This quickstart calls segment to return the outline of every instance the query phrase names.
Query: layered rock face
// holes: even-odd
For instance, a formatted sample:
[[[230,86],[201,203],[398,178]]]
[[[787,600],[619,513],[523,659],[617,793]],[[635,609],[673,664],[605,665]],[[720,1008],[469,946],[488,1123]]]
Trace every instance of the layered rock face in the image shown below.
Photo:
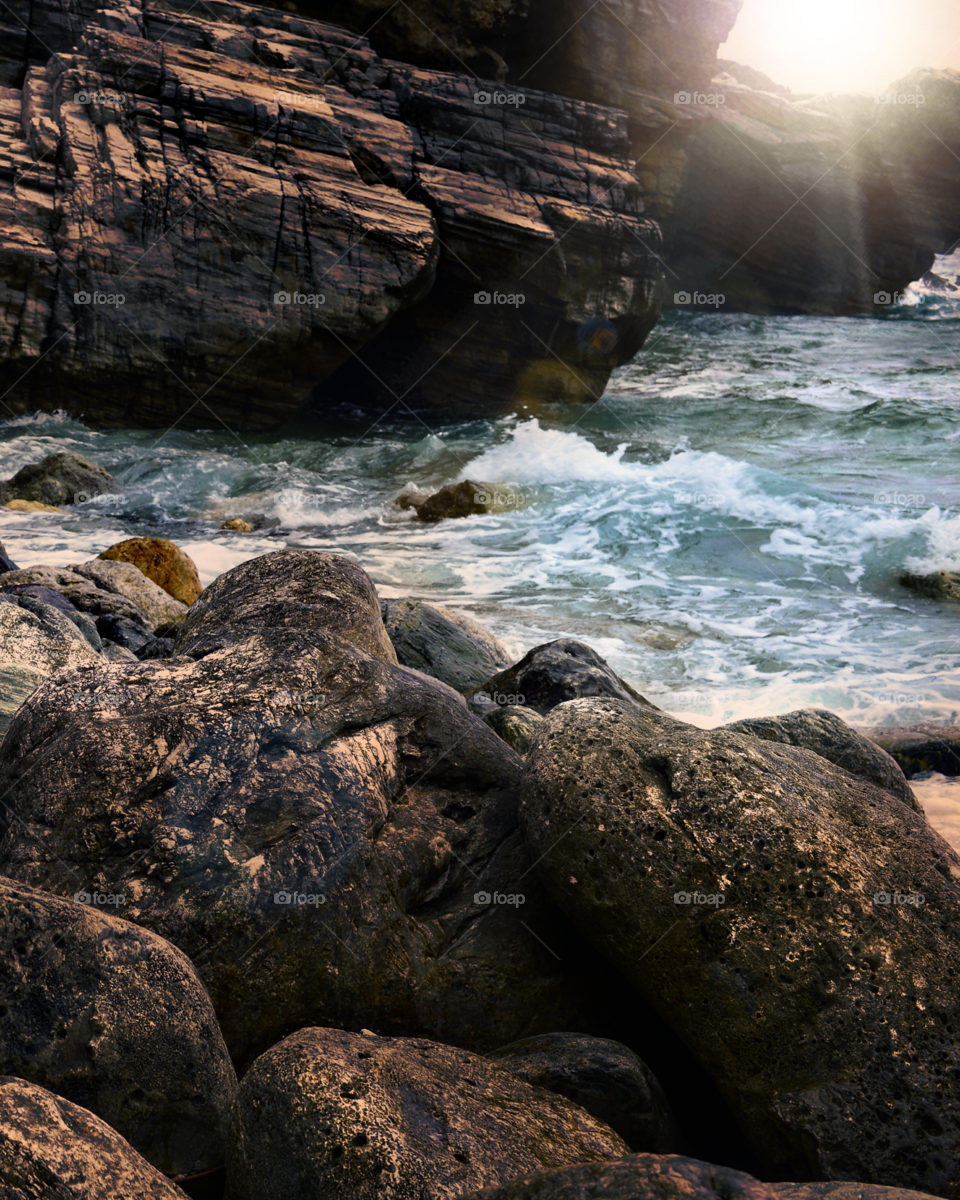
[[[598,397],[613,366],[635,354],[658,315],[660,233],[647,216],[633,170],[626,114],[539,92],[494,96],[497,86],[380,59],[366,40],[343,29],[220,0],[198,10],[179,0],[113,11],[61,12],[55,5],[20,18],[35,25],[52,57],[20,74],[11,52],[6,78],[23,86],[0,93],[0,175],[3,179],[0,311],[0,380],[15,411],[58,404],[92,422],[147,426],[180,417],[187,425],[273,426],[298,410],[314,384],[328,381],[322,400],[347,393],[370,404],[484,405]],[[591,321],[606,322],[602,339],[583,335]]]

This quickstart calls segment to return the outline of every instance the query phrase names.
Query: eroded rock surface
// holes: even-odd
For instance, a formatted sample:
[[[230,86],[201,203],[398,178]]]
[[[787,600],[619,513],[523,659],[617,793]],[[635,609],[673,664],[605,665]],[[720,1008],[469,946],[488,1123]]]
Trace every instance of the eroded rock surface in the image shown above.
[[[345,1196],[366,1200],[393,1194],[438,1200],[548,1167],[621,1157],[627,1146],[611,1129],[574,1103],[541,1088],[531,1087],[510,1071],[464,1050],[420,1039],[393,1039],[314,1028],[301,1030],[264,1054],[244,1077],[231,1121],[227,1200],[328,1200]]]
[[[901,799],[803,749],[724,730],[702,731],[622,700],[592,699],[563,704],[548,716],[525,763],[520,823],[538,870],[558,902],[684,1039],[714,1078],[760,1154],[781,1177],[850,1179],[924,1189],[944,1197],[960,1196],[960,1115],[946,1094],[954,1049],[955,961],[960,942],[960,856]]]
[[[0,878],[0,939],[0,988],[5,1008],[0,1028],[0,1074],[23,1077],[98,1115],[131,1144],[140,1155],[166,1175],[195,1174],[222,1165],[225,1153],[225,1118],[236,1091],[236,1078],[208,996],[187,957],[163,939],[118,917],[125,909],[123,892],[86,893],[80,888],[81,902],[64,899]]]

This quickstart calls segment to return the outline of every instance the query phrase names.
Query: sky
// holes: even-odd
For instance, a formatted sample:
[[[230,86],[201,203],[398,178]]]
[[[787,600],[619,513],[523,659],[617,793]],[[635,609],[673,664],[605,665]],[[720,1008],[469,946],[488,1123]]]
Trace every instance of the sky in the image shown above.
[[[873,94],[887,91],[887,86],[917,67],[960,68],[960,0],[746,0],[728,41],[720,46],[719,57],[751,65],[797,93],[850,92]]]

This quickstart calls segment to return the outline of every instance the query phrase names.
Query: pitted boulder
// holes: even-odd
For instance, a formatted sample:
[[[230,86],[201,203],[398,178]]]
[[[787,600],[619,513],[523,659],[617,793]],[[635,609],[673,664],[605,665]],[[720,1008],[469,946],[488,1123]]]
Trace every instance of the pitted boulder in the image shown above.
[[[556,901],[673,1027],[713,1077],[763,1161],[782,1178],[850,1179],[926,1190],[943,1197],[960,1197],[960,1112],[946,1098],[945,1065],[955,1053],[956,963],[960,945],[960,856],[901,799],[808,750],[722,729],[705,732],[623,700],[593,699],[563,704],[547,717],[524,764],[520,821],[530,853]]]
[[[20,1076],[94,1112],[127,1140],[138,1153],[166,1175],[193,1175],[222,1165],[226,1115],[236,1093],[236,1078],[208,995],[186,955],[160,937],[117,916],[124,911],[123,895],[77,884],[82,901],[67,900],[0,877],[0,988],[4,1009],[0,1030],[0,1074]]]
[[[514,1073],[462,1049],[420,1039],[392,1039],[328,1029],[303,1029],[264,1054],[244,1077],[231,1121],[227,1200],[372,1200],[388,1195],[440,1200],[550,1166],[620,1158],[627,1147],[612,1129],[569,1100],[523,1082]]]

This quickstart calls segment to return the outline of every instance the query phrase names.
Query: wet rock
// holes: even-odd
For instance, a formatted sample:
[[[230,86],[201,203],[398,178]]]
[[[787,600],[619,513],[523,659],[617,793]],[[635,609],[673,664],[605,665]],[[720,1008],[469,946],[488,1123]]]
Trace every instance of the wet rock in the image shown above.
[[[245,533],[253,532],[256,529],[254,525],[240,518],[233,518],[223,523],[219,529]]]
[[[2,542],[0,542],[0,573],[17,569],[17,565],[10,559]]]
[[[36,671],[46,677],[62,667],[101,662],[100,658],[74,624],[60,610],[25,597],[20,605],[10,600],[0,603],[0,662]]]
[[[901,575],[900,580],[901,584],[932,599],[952,601],[960,601],[960,572],[941,570],[925,575],[919,575],[907,573]]]
[[[182,621],[187,611],[187,606],[171,596],[131,563],[94,559],[85,563],[73,565],[70,569],[93,583],[100,589],[125,597],[134,603],[144,616],[132,619],[151,629],[168,622]]]
[[[384,625],[401,665],[418,669],[460,691],[479,685],[510,662],[510,656],[505,647],[479,623],[461,614],[414,600],[380,601]]]
[[[224,1161],[225,1118],[236,1091],[236,1079],[207,993],[186,956],[163,939],[118,917],[124,910],[124,894],[99,890],[92,881],[78,881],[79,903],[0,878],[0,989],[5,1007],[0,1029],[0,1075],[17,1075],[95,1113],[121,1135],[143,1157],[166,1175],[193,1174],[218,1166]]]
[[[947,1029],[955,1007],[953,967],[960,944],[960,856],[902,800],[807,750],[725,730],[702,731],[637,705],[609,699],[587,699],[564,705],[549,715],[525,763],[520,820],[528,848],[556,900],[673,1027],[709,1071],[760,1155],[781,1178],[850,1179],[922,1188],[942,1197],[960,1196],[960,1114],[945,1102],[937,1065],[955,1044]]]
[[[605,1200],[635,1200],[654,1196],[661,1200],[774,1200],[774,1187],[736,1170],[680,1156],[641,1154],[613,1163],[581,1164],[514,1180],[501,1187],[461,1195],[460,1200],[589,1200],[601,1197]]]
[[[88,577],[71,568],[66,568],[38,565],[0,575],[0,591],[7,592],[29,588],[42,588],[59,593],[68,603],[94,617],[110,614],[120,615],[144,625],[148,624],[148,619],[135,602],[116,591],[100,587]]]
[[[621,1136],[634,1153],[676,1154],[680,1146],[679,1129],[660,1084],[645,1063],[627,1047],[617,1042],[575,1033],[551,1033],[521,1040],[488,1053],[487,1057],[516,1074],[526,1082],[564,1096],[589,1112]]]
[[[14,599],[19,606],[42,617],[44,609],[35,607],[37,604],[50,606],[60,612],[76,626],[90,646],[99,654],[102,650],[102,643],[95,623],[89,615],[80,611],[61,593],[49,588],[37,585],[11,585],[0,589],[0,602],[5,596]]]
[[[922,815],[922,810],[900,766],[889,754],[834,714],[821,708],[794,711],[777,717],[748,719],[730,723],[725,728],[733,732],[743,732],[762,739],[806,748],[847,771],[871,782],[893,794]]]
[[[100,559],[132,563],[145,575],[175,599],[188,606],[198,598],[202,590],[196,565],[192,559],[171,540],[160,538],[131,538],[115,544],[99,555]]]
[[[124,916],[164,936],[190,956],[209,991],[231,1054],[241,1067],[291,1031],[313,1024],[372,1027],[384,1033],[430,1037],[481,1051],[551,1028],[595,1028],[598,970],[584,972],[571,945],[572,930],[535,879],[516,824],[520,761],[450,687],[392,662],[373,584],[353,563],[313,552],[282,552],[235,567],[210,586],[189,612],[176,658],[57,673],[18,713],[0,750],[1,871],[58,894],[69,896],[91,871],[129,897]],[[348,637],[382,651],[373,656],[323,626],[325,621]]]
[[[485,714],[484,720],[497,734],[521,756],[526,755],[544,718],[534,709],[519,705],[505,705],[493,708]]]
[[[97,631],[102,638],[131,651],[135,654],[148,643],[155,640],[154,635],[142,625],[125,617],[109,614],[98,618],[96,624]]]
[[[175,638],[163,637],[165,638],[153,638],[138,649],[135,654],[138,660],[145,661],[152,659],[167,659],[174,655]]]
[[[899,764],[906,775],[912,777],[924,771],[932,770],[948,776],[960,776],[960,726],[952,725],[921,724],[908,727],[892,727],[886,726],[863,728],[859,731],[879,746]]]
[[[34,1084],[12,1077],[1,1077],[0,1082],[0,1184],[5,1200],[126,1200],[184,1200],[186,1194],[138,1154],[118,1133],[93,1113]]]
[[[257,557],[219,576],[192,607],[177,635],[177,652],[195,657],[272,628],[298,629],[305,633],[322,629],[389,663],[397,664],[397,657],[383,624],[379,598],[369,576],[358,565],[340,556],[312,551],[283,551]]]
[[[526,507],[529,498],[505,484],[467,480],[455,484],[445,485],[438,492],[424,496],[420,493],[405,492],[395,502],[403,509],[414,508],[420,521],[429,522],[470,516],[521,510]]]
[[[419,1039],[391,1039],[313,1028],[299,1031],[261,1056],[244,1078],[231,1120],[227,1190],[227,1200],[324,1200],[347,1195],[363,1200],[393,1193],[436,1199],[492,1185],[546,1166],[619,1158],[627,1148],[611,1129],[565,1098],[524,1083],[515,1074],[464,1050]]]
[[[108,641],[103,643],[103,653],[104,657],[108,662],[115,663],[127,663],[140,661],[137,656],[132,650]]]
[[[5,503],[12,501],[23,501],[44,506],[53,506],[51,511],[62,511],[60,506],[80,503],[102,494],[115,493],[118,489],[113,476],[103,468],[80,455],[70,452],[49,455],[39,463],[26,466],[0,485],[0,498]]]
[[[486,697],[501,705],[521,705],[544,715],[557,705],[579,697],[608,696],[632,701],[653,708],[637,691],[613,672],[604,659],[588,646],[573,639],[559,639],[531,649],[518,663],[492,677],[480,689],[472,689],[471,696],[482,693],[481,702]]]
[[[48,605],[57,609],[72,619],[72,615],[79,611],[63,594],[53,589],[37,584],[8,584],[0,588],[0,594],[15,597],[27,597]]]
[[[66,513],[66,510],[56,507],[46,505],[36,501],[29,501],[16,499],[8,501],[4,504],[5,508],[11,511],[22,512]]]

